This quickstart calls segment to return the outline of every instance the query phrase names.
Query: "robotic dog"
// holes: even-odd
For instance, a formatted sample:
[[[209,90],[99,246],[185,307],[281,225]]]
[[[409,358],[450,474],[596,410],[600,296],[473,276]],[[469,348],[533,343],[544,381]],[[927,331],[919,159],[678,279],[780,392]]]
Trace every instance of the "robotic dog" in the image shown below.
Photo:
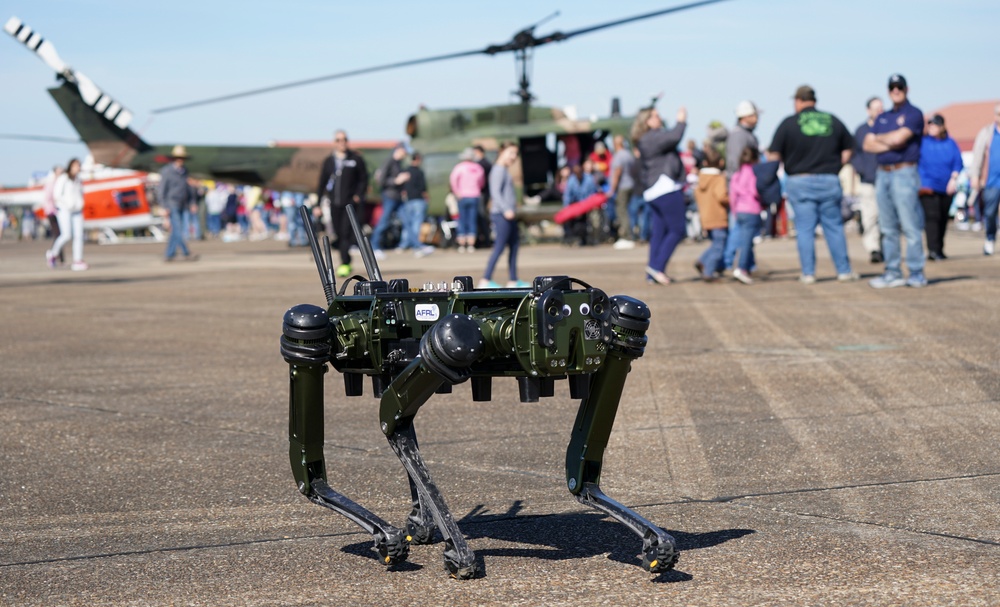
[[[493,377],[517,377],[521,402],[537,402],[541,396],[553,396],[555,380],[567,379],[572,399],[581,399],[566,456],[567,488],[580,502],[610,515],[642,537],[642,568],[654,574],[672,569],[678,558],[675,539],[643,517],[602,493],[599,484],[603,457],[631,362],[643,355],[650,313],[645,303],[626,296],[611,297],[581,281],[565,276],[537,276],[530,288],[474,289],[471,276],[456,276],[452,282],[412,289],[406,279],[383,280],[371,248],[349,207],[349,215],[369,277],[353,276],[336,292],[329,242],[324,236],[324,259],[311,228],[306,230],[327,300],[327,308],[301,303],[284,314],[281,351],[290,371],[289,453],[292,470],[300,492],[314,502],[342,514],[371,534],[382,561],[389,567],[406,560],[410,543],[430,543],[436,527],[444,538],[444,566],[454,578],[469,579],[478,573],[475,559],[420,454],[413,426],[414,416],[433,394],[450,392],[453,385],[469,381],[474,401],[490,401]],[[379,404],[380,427],[408,475],[413,506],[403,530],[394,526],[332,488],[328,482],[324,458],[324,377],[330,366],[343,375],[346,396],[361,396],[364,376],[369,376]],[[353,279],[353,294],[344,293]],[[312,225],[302,208],[305,226]]]

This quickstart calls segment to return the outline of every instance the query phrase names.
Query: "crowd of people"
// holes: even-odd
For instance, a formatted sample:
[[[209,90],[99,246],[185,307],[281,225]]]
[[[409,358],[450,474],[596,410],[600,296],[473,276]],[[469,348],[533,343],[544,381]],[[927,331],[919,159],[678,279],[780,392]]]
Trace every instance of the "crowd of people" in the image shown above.
[[[852,132],[834,115],[817,108],[817,91],[804,84],[793,93],[793,113],[780,122],[769,145],[761,145],[755,132],[760,111],[752,101],[741,101],[735,108],[735,122],[730,128],[713,121],[701,146],[690,139],[682,150],[687,128],[687,110],[680,108],[669,126],[654,106],[639,111],[627,138],[620,134],[582,150],[567,137],[565,162],[555,171],[553,183],[536,198],[570,207],[601,197],[595,211],[572,215],[562,224],[565,245],[611,244],[617,250],[649,243],[645,277],[650,284],[669,285],[674,279],[668,269],[677,245],[688,236],[709,244],[694,266],[701,279],[712,283],[729,276],[747,285],[755,283],[757,268],[755,243],[779,233],[779,222],[793,221],[803,285],[817,282],[816,234],[821,232],[838,282],[858,281],[847,253],[845,222],[856,217],[867,259],[885,270],[869,283],[876,288],[926,286],[925,264],[945,260],[945,229],[953,216],[960,229],[985,229],[984,255],[994,254],[1000,193],[1000,153],[990,154],[1000,133],[1000,114],[976,136],[972,165],[967,170],[940,114],[926,118],[909,100],[906,78],[894,73],[888,81],[888,105],[876,96],[866,101],[867,119]],[[353,203],[362,212],[370,191],[378,191],[382,206],[369,238],[377,258],[386,258],[385,250],[408,251],[419,257],[435,250],[423,242],[422,229],[428,218],[428,187],[421,154],[401,142],[371,176],[362,154],[350,148],[345,131],[337,131],[314,195],[195,180],[187,173],[185,147],[177,145],[160,174],[156,200],[167,216],[170,235],[164,255],[165,261],[199,259],[187,248],[190,240],[217,238],[227,241],[275,238],[296,246],[308,245],[300,208],[308,205],[314,225],[330,234],[340,258],[337,275],[351,276],[351,249],[356,243],[345,209]],[[503,143],[492,164],[481,145],[461,152],[448,178],[455,245],[461,254],[493,244],[480,286],[499,287],[492,277],[503,251],[508,251],[508,286],[524,285],[516,273],[520,230],[512,169],[520,153],[516,144]],[[54,170],[45,191],[45,209],[54,242],[45,257],[50,268],[64,262],[63,245],[73,242],[71,269],[84,271],[80,162],[76,159]]]
[[[793,219],[800,266],[799,282],[809,285],[817,281],[816,234],[821,230],[838,282],[858,281],[847,252],[845,223],[857,215],[870,263],[885,265],[882,274],[868,282],[872,288],[926,287],[925,262],[947,260],[944,245],[947,224],[954,214],[966,230],[969,216],[976,216],[985,230],[984,255],[994,254],[1000,186],[1000,154],[990,155],[992,143],[1000,137],[1000,105],[996,109],[996,121],[980,132],[973,150],[973,166],[966,172],[958,145],[947,133],[944,117],[937,113],[927,118],[909,101],[907,79],[895,73],[888,80],[888,110],[876,96],[867,101],[868,119],[852,133],[835,115],[818,109],[816,90],[805,84],[793,93],[793,112],[779,124],[769,145],[761,146],[754,133],[759,111],[750,100],[738,103],[735,124],[722,139],[714,123],[701,149],[689,150],[697,166],[693,190],[704,235],[711,243],[694,265],[702,279],[711,283],[727,275],[745,284],[753,284],[756,265],[754,243],[775,232],[774,218],[779,210]],[[682,227],[684,177],[678,143],[686,126],[684,109],[679,111],[675,125],[667,129],[653,107],[639,114],[632,135],[643,168],[639,182],[651,213],[650,250],[645,274],[649,283],[668,284],[673,281],[666,269]],[[967,195],[960,196],[962,174],[968,173]]]

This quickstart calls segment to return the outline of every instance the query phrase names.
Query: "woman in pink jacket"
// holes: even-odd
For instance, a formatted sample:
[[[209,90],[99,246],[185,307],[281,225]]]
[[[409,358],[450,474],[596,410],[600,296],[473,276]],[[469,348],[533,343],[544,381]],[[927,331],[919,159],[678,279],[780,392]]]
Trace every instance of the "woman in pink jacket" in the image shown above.
[[[458,223],[456,240],[459,252],[473,252],[476,238],[478,215],[478,208],[481,192],[485,182],[484,170],[481,165],[475,162],[472,148],[468,148],[459,155],[460,162],[455,166],[450,175],[450,183],[451,191],[458,200]]]

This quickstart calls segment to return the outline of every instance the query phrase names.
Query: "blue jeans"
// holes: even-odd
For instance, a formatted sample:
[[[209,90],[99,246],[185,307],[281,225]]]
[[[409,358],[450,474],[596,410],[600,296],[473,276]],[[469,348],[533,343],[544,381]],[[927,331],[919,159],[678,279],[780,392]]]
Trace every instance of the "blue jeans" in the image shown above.
[[[477,196],[458,199],[458,223],[456,232],[458,237],[467,236],[475,238],[477,233],[477,229],[479,198]]]
[[[737,227],[735,213],[730,212],[728,218],[728,234],[724,250],[723,263],[724,268],[732,268],[738,247],[738,229]]]
[[[305,231],[305,227],[302,222],[302,219],[297,206],[284,207],[284,212],[287,219],[287,227],[289,238],[289,246],[304,246],[308,244],[308,237]]]
[[[608,226],[612,226],[617,220],[617,207],[615,195],[609,195],[604,206],[605,218]]]
[[[641,193],[632,195],[628,203],[629,226],[629,236],[633,239],[637,238],[644,241],[648,241],[649,237],[648,218],[648,211],[649,207]]]
[[[728,227],[720,271],[726,269],[733,268],[736,255],[739,249],[739,229],[735,213],[730,213],[728,219]],[[756,267],[754,252],[751,246],[751,248],[746,256],[750,264],[751,270]]]
[[[998,227],[998,206],[1000,206],[1000,188],[985,188],[982,192],[981,197],[983,205],[983,221],[986,234],[986,239],[990,241],[995,241]]]
[[[739,252],[739,269],[749,273],[754,265],[754,244],[753,240],[760,232],[763,222],[760,213],[736,213],[737,235],[736,239]]]
[[[679,190],[663,195],[647,203],[650,209],[650,231],[648,267],[661,272],[665,272],[668,263],[677,245],[682,241],[686,234],[685,200],[683,192]]]
[[[370,241],[373,249],[378,250],[382,248],[382,237],[397,209],[401,207],[402,202],[383,195],[382,198],[382,213],[378,223],[372,233]]]
[[[172,208],[170,212],[170,230],[165,257],[167,260],[172,259],[176,256],[178,247],[185,256],[191,255],[185,242],[184,233],[185,223],[184,216],[187,212],[183,209],[176,209]]]
[[[221,231],[222,225],[220,214],[207,214],[206,219],[207,229],[212,236],[218,236]]]
[[[876,192],[879,214],[879,225],[882,235],[886,274],[895,277],[902,277],[901,267],[902,257],[900,239],[901,234],[906,240],[905,262],[911,275],[923,273],[925,262],[923,247],[923,211],[918,196],[920,182],[917,166],[910,166],[891,171],[878,170],[876,177]]]
[[[403,229],[400,244],[400,248],[405,249],[417,249],[421,247],[420,236],[420,230],[425,218],[428,204],[426,200],[422,199],[414,199],[406,201],[403,205],[402,213],[403,221]]]
[[[851,266],[848,255],[841,211],[842,189],[837,175],[813,174],[815,175],[793,175],[786,179],[786,192],[794,213],[794,220],[798,250],[802,274],[806,276],[815,276],[816,263],[815,248],[815,231],[817,224],[821,226],[830,254],[838,275],[851,274]]]
[[[197,212],[192,212],[188,207],[184,213],[184,233],[186,238],[191,238],[196,240],[200,240],[202,236],[201,231],[201,226]]]
[[[723,269],[722,261],[728,234],[728,228],[708,229],[708,234],[711,241],[709,248],[703,253],[699,259],[704,268],[703,277],[711,277],[714,272],[721,272]]]
[[[505,247],[509,249],[508,263],[509,277],[510,281],[517,281],[518,277],[516,264],[519,244],[519,235],[517,219],[509,220],[499,213],[492,213],[490,217],[494,227],[495,241],[484,274],[485,279],[491,279],[497,262]]]

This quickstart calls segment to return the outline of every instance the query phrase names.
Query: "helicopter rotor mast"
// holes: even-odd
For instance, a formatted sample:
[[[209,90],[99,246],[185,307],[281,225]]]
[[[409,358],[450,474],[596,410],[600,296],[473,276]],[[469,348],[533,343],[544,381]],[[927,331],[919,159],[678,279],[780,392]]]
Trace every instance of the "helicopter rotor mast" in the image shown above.
[[[154,115],[232,100],[326,81],[433,62],[484,54],[492,56],[507,52],[513,53],[519,75],[518,89],[515,93],[526,107],[534,98],[530,91],[530,79],[529,75],[533,51],[537,47],[554,42],[560,42],[573,37],[642,20],[722,2],[727,0],[702,0],[595,25],[567,32],[556,31],[541,37],[535,37],[534,30],[540,25],[559,15],[558,11],[535,24],[520,31],[508,42],[484,48],[404,61],[358,69],[244,91],[151,110]]]

